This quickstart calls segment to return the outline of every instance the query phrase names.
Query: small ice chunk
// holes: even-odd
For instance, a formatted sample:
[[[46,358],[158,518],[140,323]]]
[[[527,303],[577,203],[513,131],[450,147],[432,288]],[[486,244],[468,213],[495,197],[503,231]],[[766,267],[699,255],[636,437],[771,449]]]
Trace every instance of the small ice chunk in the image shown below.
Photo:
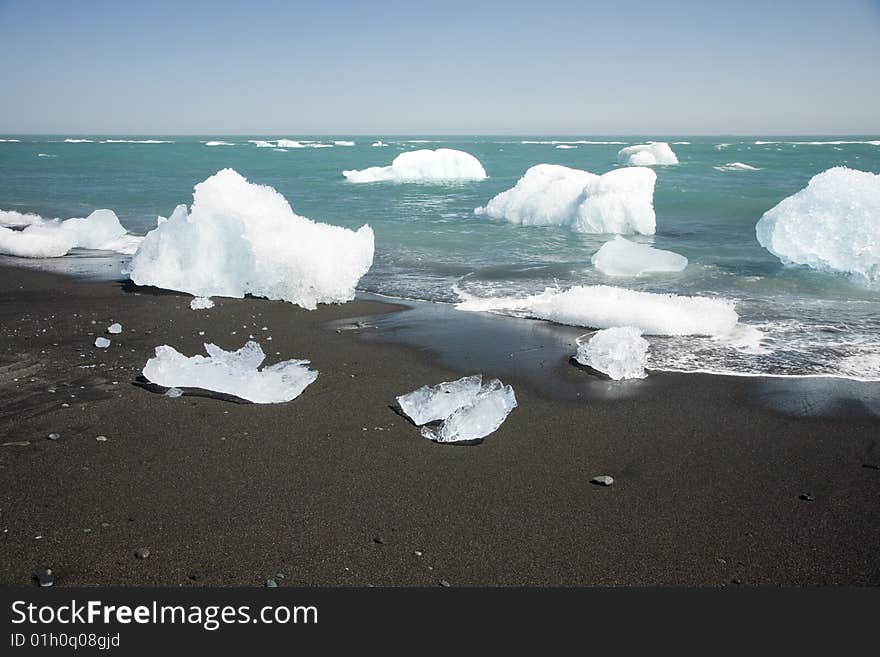
[[[150,382],[167,387],[193,387],[232,395],[257,403],[279,403],[293,400],[318,377],[318,372],[308,368],[309,360],[287,360],[259,369],[266,356],[258,343],[249,341],[238,351],[226,351],[212,344],[204,344],[208,357],[198,355],[188,358],[167,345],[157,347],[155,357],[147,361],[142,373]]]
[[[122,325],[119,323],[112,323],[107,329],[108,334],[120,334],[122,331]]]
[[[343,174],[351,183],[363,183],[383,181],[408,182],[478,180],[487,178],[486,172],[479,160],[468,153],[453,149],[442,148],[434,150],[426,149],[404,152],[397,156],[389,166],[376,166],[361,170],[343,170]]]
[[[482,375],[472,375],[450,382],[445,382],[432,386],[424,386],[410,393],[397,397],[398,402],[401,408],[416,425],[422,425],[429,422],[446,418],[459,408],[473,401],[481,389],[482,381]]]
[[[97,337],[93,345],[98,348],[107,348],[110,346],[111,342],[109,339],[102,337]]]
[[[481,389],[473,401],[455,410],[440,426],[436,431],[428,427],[423,427],[421,431],[423,436],[436,442],[447,443],[478,440],[494,432],[505,420],[507,416],[518,404],[511,386],[502,384],[498,379],[494,379]]]
[[[164,394],[164,396],[171,398],[176,398],[182,396],[184,393],[180,388],[172,387],[168,388]]]
[[[196,297],[191,300],[190,305],[191,309],[196,310],[200,310],[213,308],[215,304],[211,298],[207,297]]]
[[[618,153],[618,160],[626,165],[633,166],[673,165],[679,163],[678,159],[667,142],[649,142],[645,144],[639,144],[622,148]]]
[[[638,328],[630,327],[614,327],[596,332],[587,343],[579,344],[575,358],[580,363],[606,374],[612,379],[617,380],[647,377],[645,369],[648,357],[647,353],[649,345]]]
[[[592,263],[597,270],[608,276],[629,277],[641,276],[648,273],[671,272],[679,272],[685,269],[688,263],[687,258],[673,252],[659,249],[646,245],[632,242],[622,237],[618,236],[613,240],[606,242],[592,257]]]

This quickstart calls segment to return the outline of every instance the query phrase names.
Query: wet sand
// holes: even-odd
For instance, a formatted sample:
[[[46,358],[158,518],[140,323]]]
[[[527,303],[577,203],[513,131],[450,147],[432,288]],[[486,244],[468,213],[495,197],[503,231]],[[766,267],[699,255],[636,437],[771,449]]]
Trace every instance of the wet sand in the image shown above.
[[[446,358],[438,350],[386,343],[382,320],[360,329],[353,320],[402,307],[370,300],[306,311],[278,301],[218,299],[210,311],[191,311],[188,296],[107,281],[84,281],[31,271],[1,268],[0,290],[0,585],[29,585],[37,568],[52,568],[56,586],[261,586],[270,577],[283,586],[586,585],[676,585],[879,584],[880,580],[880,423],[875,415],[845,406],[817,415],[778,412],[763,402],[774,393],[756,379],[656,373],[625,393],[562,399],[509,366],[482,370],[514,385],[520,405],[497,432],[477,446],[433,445],[393,409],[394,398],[419,386],[470,374],[467,358]],[[238,349],[252,334],[273,361],[308,357],[321,375],[299,398],[285,405],[253,405],[195,396],[169,398],[137,386],[137,378],[155,346],[168,343],[187,355],[202,353],[203,340]],[[544,365],[548,376],[578,382],[591,374],[571,367],[555,353]],[[91,345],[112,321],[125,327],[105,351]],[[596,474],[615,477],[611,488],[589,484]],[[498,334],[513,354],[521,347],[510,334]],[[472,343],[461,333],[461,354]],[[134,556],[146,546],[148,558]]]

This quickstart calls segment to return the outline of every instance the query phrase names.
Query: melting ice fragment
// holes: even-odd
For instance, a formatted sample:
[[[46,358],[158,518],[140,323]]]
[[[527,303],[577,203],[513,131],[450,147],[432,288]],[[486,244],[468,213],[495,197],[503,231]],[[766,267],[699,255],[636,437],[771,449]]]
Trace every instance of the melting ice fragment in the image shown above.
[[[119,323],[112,323],[107,329],[108,334],[120,334],[122,331],[122,325]]]
[[[371,266],[374,252],[374,239],[371,227],[364,225],[358,231],[316,222],[295,214],[284,197],[271,187],[250,183],[233,169],[224,169],[195,186],[191,211],[184,205],[178,206],[172,215],[147,234],[131,261],[129,275],[134,283],[185,292],[198,296],[222,296],[242,298],[246,294],[287,301],[313,310],[318,303],[343,303],[354,298],[356,284]]]
[[[422,425],[432,421],[445,419],[457,409],[473,401],[481,389],[482,385],[482,375],[472,375],[450,382],[443,382],[434,386],[424,386],[410,393],[397,397],[398,402],[402,409],[412,420],[417,425]]]
[[[528,169],[514,187],[495,196],[483,207],[476,208],[474,213],[527,226],[559,225],[581,233],[626,233],[655,234],[656,222],[653,199],[656,174],[648,168],[619,169],[600,175],[559,165],[539,164]]]
[[[93,345],[98,348],[107,348],[110,346],[111,342],[109,339],[102,337],[97,337]]]
[[[293,400],[318,377],[318,372],[308,368],[309,360],[286,360],[258,370],[266,357],[258,342],[250,341],[237,351],[226,351],[212,344],[204,344],[208,357],[200,356],[186,357],[167,345],[157,347],[155,357],[148,360],[142,373],[151,383],[170,388],[193,387],[228,394],[256,403],[279,403]]]
[[[497,379],[493,379],[477,393],[476,397],[469,403],[457,409],[445,419],[437,430],[427,427],[422,427],[421,432],[423,436],[436,442],[448,443],[479,440],[497,430],[517,404],[512,386],[504,385]]]
[[[614,327],[596,332],[587,342],[579,345],[575,357],[576,361],[608,375],[612,379],[617,380],[647,377],[645,369],[649,344],[642,336],[642,331],[633,327]]]
[[[487,177],[485,170],[477,158],[465,152],[452,149],[441,148],[436,150],[424,149],[401,153],[392,161],[391,165],[382,167],[372,167],[362,170],[343,170],[343,174],[351,183],[362,183],[384,181],[411,182],[470,180],[481,180]],[[385,145],[377,141],[373,146]]]
[[[760,244],[787,265],[805,265],[817,270],[844,273],[860,283],[880,284],[880,175],[851,169],[846,167],[834,167],[814,176],[805,188],[783,200],[764,214],[756,225],[756,235]]]
[[[402,409],[418,426],[437,420],[444,420],[437,430],[423,425],[421,432],[423,436],[437,442],[457,442],[478,440],[494,432],[504,421],[509,413],[517,404],[512,387],[503,385],[497,378],[482,386],[482,375],[473,375],[450,382],[444,382],[434,386],[424,386],[397,399]]]
[[[62,221],[58,219],[50,220],[35,215],[10,212],[0,212],[0,254],[31,258],[50,258],[63,256],[75,248],[114,251],[125,254],[132,254],[142,238],[130,235],[120,223],[115,213],[110,210],[103,209],[95,211],[85,218],[73,218]],[[17,228],[23,226],[23,230],[12,230],[6,227],[10,225]]]
[[[214,304],[213,300],[207,297],[196,297],[190,301],[190,305],[191,309],[196,310],[200,310],[213,308],[215,304]]]
[[[645,144],[639,144],[622,148],[618,153],[618,160],[626,165],[633,166],[673,165],[679,163],[678,159],[667,142],[649,142]]]
[[[634,277],[657,272],[678,272],[684,270],[688,263],[687,258],[673,252],[659,249],[647,245],[632,242],[618,235],[614,240],[605,243],[592,257],[592,262],[595,268],[607,276]]]

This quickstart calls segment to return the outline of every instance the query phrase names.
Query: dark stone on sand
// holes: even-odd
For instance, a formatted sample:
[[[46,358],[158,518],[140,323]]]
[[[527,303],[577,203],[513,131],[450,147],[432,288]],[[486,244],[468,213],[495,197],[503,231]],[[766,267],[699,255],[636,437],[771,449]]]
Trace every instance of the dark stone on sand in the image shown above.
[[[207,576],[207,572],[198,570],[191,572],[188,576],[190,580],[197,581],[203,580]]]
[[[33,576],[35,580],[39,587],[49,587],[53,586],[54,581],[53,574],[51,569],[42,569],[35,572]]]
[[[264,586],[267,588],[274,588],[278,587],[278,586],[277,582],[273,579],[269,578],[271,579],[267,579]]]
[[[61,438],[61,434],[57,433],[58,432],[48,433],[47,439],[54,441],[58,440]]]
[[[446,580],[440,580],[438,584],[442,587],[451,587],[451,584]]]
[[[872,463],[865,463],[861,465],[863,466],[862,467],[867,469],[880,470],[880,464]]]
[[[150,556],[150,552],[149,548],[143,547],[137,549],[134,554],[136,558],[141,559],[145,559]]]
[[[373,538],[373,542],[377,544],[384,544],[385,542],[384,538],[380,536],[374,536]]]
[[[799,499],[805,501],[811,502],[815,500],[814,496],[812,494],[808,493],[803,493],[799,495]]]

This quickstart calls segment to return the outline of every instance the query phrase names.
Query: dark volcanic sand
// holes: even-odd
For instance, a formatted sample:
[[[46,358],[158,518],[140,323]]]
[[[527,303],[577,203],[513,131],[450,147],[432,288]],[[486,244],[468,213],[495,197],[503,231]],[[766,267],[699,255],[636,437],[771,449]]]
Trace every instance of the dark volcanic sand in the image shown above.
[[[862,466],[880,462],[880,425],[868,415],[823,419],[786,416],[754,404],[755,380],[692,375],[653,375],[645,392],[615,400],[555,401],[512,378],[520,405],[497,432],[477,447],[434,445],[389,407],[398,393],[472,372],[442,369],[424,351],[360,340],[356,331],[335,331],[327,322],[393,310],[394,306],[362,301],[308,312],[279,301],[218,299],[210,311],[190,311],[188,296],[128,287],[118,282],[85,282],[31,271],[0,269],[0,443],[28,441],[29,445],[0,445],[0,585],[29,585],[37,568],[53,568],[56,585],[259,585],[281,573],[280,585],[502,585],[581,585],[880,584],[880,471]],[[250,334],[260,341],[272,361],[296,357],[310,358],[321,376],[296,401],[277,405],[240,404],[201,397],[166,398],[133,384],[156,345],[168,343],[188,355],[200,353],[202,340],[237,349]],[[125,328],[108,350],[94,349],[92,341],[116,320]],[[612,487],[590,485],[591,477],[613,475]],[[145,560],[133,556],[143,546],[151,551]],[[590,376],[574,369],[565,376]]]

